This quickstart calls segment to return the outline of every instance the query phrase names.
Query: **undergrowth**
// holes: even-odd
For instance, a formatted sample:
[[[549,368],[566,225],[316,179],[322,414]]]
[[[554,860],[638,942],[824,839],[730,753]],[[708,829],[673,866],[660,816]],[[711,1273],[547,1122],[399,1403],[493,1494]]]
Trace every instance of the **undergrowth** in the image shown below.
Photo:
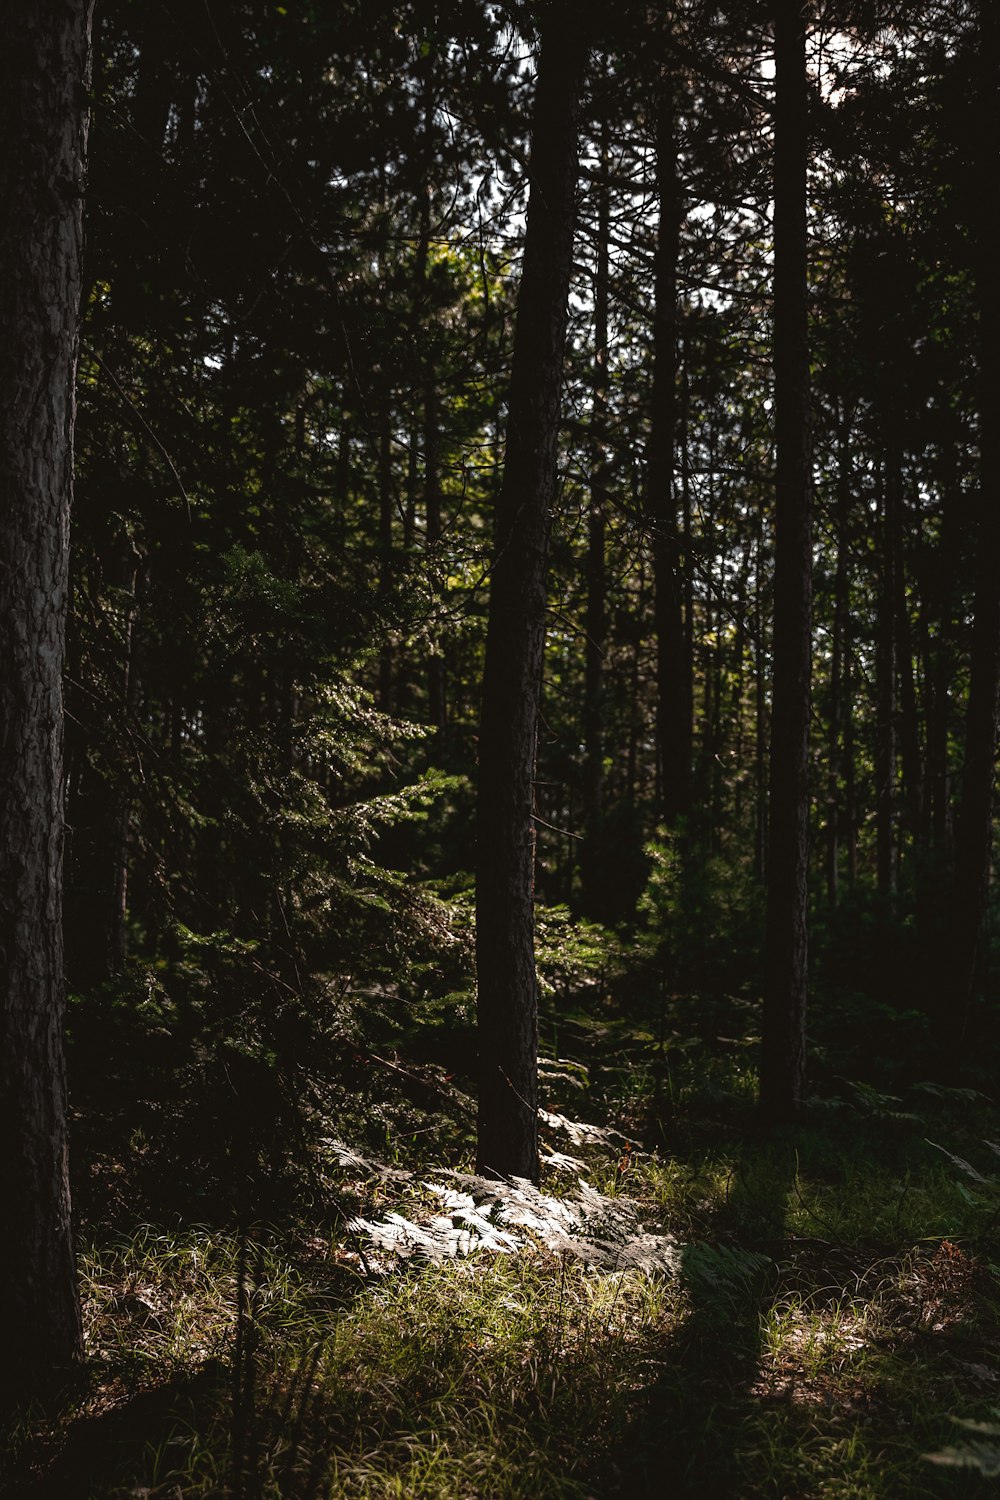
[[[870,1083],[827,1083],[795,1131],[765,1139],[754,1128],[751,1056],[729,1025],[695,1047],[670,1046],[671,1026],[618,1027],[610,1009],[589,1032],[561,1017],[562,1047],[551,1046],[544,1069],[543,1192],[488,1186],[429,1156],[418,1133],[385,1134],[382,1152],[323,1138],[313,1179],[330,1184],[332,1212],[234,1230],[231,1226],[94,1228],[80,1257],[88,1362],[85,1379],[54,1412],[24,1411],[7,1427],[2,1492],[18,1499],[338,1500],[361,1496],[453,1500],[580,1500],[665,1494],[740,1500],[931,1500],[996,1493],[988,1472],[1000,1383],[996,1208],[990,1168],[991,1109],[979,1095],[931,1087],[881,1094]]]

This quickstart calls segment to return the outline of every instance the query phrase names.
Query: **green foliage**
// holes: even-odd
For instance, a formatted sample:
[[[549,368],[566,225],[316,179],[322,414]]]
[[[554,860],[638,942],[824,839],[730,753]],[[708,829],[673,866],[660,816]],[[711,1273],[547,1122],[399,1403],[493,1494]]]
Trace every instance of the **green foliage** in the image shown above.
[[[537,1247],[432,1265],[410,1258],[404,1271],[385,1274],[351,1235],[313,1221],[239,1236],[207,1229],[100,1234],[81,1261],[90,1364],[89,1388],[42,1459],[53,1485],[86,1476],[95,1500],[139,1487],[177,1486],[192,1496],[222,1496],[243,1485],[286,1500],[329,1494],[459,1496],[482,1491],[512,1500],[643,1492],[667,1478],[680,1496],[791,1494],[861,1500],[936,1500],[990,1493],[977,1459],[988,1459],[997,1304],[993,1282],[969,1250],[921,1237],[935,1215],[965,1234],[984,1223],[948,1191],[948,1178],[924,1147],[908,1178],[876,1160],[870,1140],[803,1131],[795,1153],[724,1132],[712,1151],[629,1152],[605,1131],[580,1147],[596,1184],[607,1174],[649,1230],[677,1237],[676,1274],[587,1268],[586,1260]],[[327,1161],[332,1183],[368,1219],[425,1214],[427,1163],[403,1155],[392,1162],[339,1148]],[[33,1417],[10,1448],[7,1464],[38,1462],[41,1417]],[[921,1205],[913,1220],[873,1219],[876,1205],[905,1191]],[[88,1422],[111,1409],[116,1441],[87,1447]],[[538,1202],[575,1204],[579,1190],[548,1187]],[[970,1451],[952,1442],[950,1411],[960,1411]],[[453,1221],[461,1190],[449,1201],[431,1196]],[[835,1242],[814,1216],[820,1212],[839,1232]],[[497,1202],[517,1198],[493,1184]],[[27,1469],[13,1467],[14,1494]]]
[[[1000,1478],[1000,1426],[996,1421],[977,1421],[955,1417],[956,1423],[964,1429],[977,1435],[974,1440],[968,1439],[961,1444],[951,1445],[926,1456],[930,1462],[949,1468],[966,1469],[976,1471],[988,1479]]]
[[[724,1303],[728,1292],[734,1290],[740,1292],[749,1284],[759,1282],[762,1276],[772,1269],[772,1263],[766,1256],[731,1245],[695,1244],[685,1247],[683,1258],[683,1278],[701,1295],[708,1295]]]

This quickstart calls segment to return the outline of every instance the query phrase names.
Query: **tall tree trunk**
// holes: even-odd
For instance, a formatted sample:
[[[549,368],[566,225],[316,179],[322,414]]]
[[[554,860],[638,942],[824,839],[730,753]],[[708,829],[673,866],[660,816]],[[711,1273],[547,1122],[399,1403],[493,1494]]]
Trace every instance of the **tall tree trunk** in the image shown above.
[[[949,771],[949,742],[951,723],[951,687],[954,677],[954,596],[960,526],[956,512],[961,501],[957,472],[946,480],[942,499],[939,542],[935,548],[925,547],[920,595],[922,603],[921,636],[925,690],[925,726],[927,749],[927,782],[924,807],[925,841],[939,865],[951,857],[951,793]]]
[[[774,201],[775,230],[774,341],[776,433],[776,531],[773,700],[770,772],[770,823],[760,1097],[762,1113],[772,1122],[792,1118],[797,1113],[804,1076],[807,981],[808,764],[811,652],[811,572],[807,296],[806,184],[808,144],[804,22],[800,0],[777,0],[775,11],[775,59],[776,71]]]
[[[556,479],[557,445],[575,210],[578,100],[587,54],[579,17],[561,4],[548,12],[543,29],[534,111],[526,234],[509,395],[506,459],[499,498],[483,685],[478,796],[477,941],[480,1080],[477,1159],[480,1171],[537,1179],[537,982],[534,957],[533,866],[534,862],[533,779],[544,646],[550,514]]]
[[[683,567],[683,636],[686,665],[689,734],[693,732],[694,575],[692,560],[692,533],[693,529],[691,483],[690,440],[690,372],[688,342],[685,330],[682,325],[681,342],[682,353],[680,434],[681,496]],[[688,757],[690,761],[690,743]]]
[[[657,693],[656,728],[659,796],[666,825],[674,826],[689,809],[691,797],[691,746],[692,696],[690,661],[684,638],[684,601],[680,539],[674,489],[677,412],[678,339],[677,314],[677,269],[683,202],[676,164],[674,81],[665,67],[659,86],[656,145],[656,187],[659,203],[659,223],[654,263],[654,296],[652,409],[648,455],[648,520],[651,532],[654,581],[654,617],[657,648]]]
[[[877,760],[879,809],[879,890],[890,894],[896,889],[898,852],[906,832],[916,853],[920,850],[924,777],[920,750],[916,691],[913,674],[911,626],[906,591],[905,558],[905,508],[901,414],[890,407],[886,420],[882,554],[883,569],[879,597],[879,638],[878,679],[879,715]],[[895,812],[897,749],[902,770],[901,818]]]
[[[424,390],[424,491],[426,530],[425,538],[432,565],[437,565],[437,554],[441,539],[441,498],[439,473],[440,459],[439,420],[437,394],[433,370],[426,376]],[[428,711],[430,722],[440,732],[444,731],[446,719],[446,687],[445,662],[438,645],[428,658]]]
[[[858,828],[854,696],[854,642],[852,618],[848,610],[844,635],[843,697],[843,720],[844,730],[843,753],[844,779],[844,830],[847,847],[847,879],[849,888],[853,891],[856,887],[858,866],[857,853],[857,834]]]
[[[954,940],[950,996],[954,1033],[947,1051],[958,1052],[964,1045],[973,998],[981,930],[987,903],[992,845],[998,706],[1000,699],[1000,496],[1000,421],[997,408],[1000,389],[1000,289],[995,266],[994,209],[984,187],[978,206],[975,228],[976,290],[979,313],[979,406],[980,489],[978,498],[975,607],[961,802],[956,854]],[[994,183],[1000,164],[1000,76],[997,61],[1000,38],[1000,20],[993,0],[979,0],[978,137],[980,156],[978,180],[982,184]]]
[[[826,879],[828,901],[835,906],[839,895],[840,861],[840,843],[843,821],[841,790],[843,766],[845,655],[849,609],[849,531],[851,488],[850,414],[845,410],[840,421],[838,452],[836,534],[837,557],[834,586],[832,647],[828,725]]]
[[[766,877],[768,836],[767,772],[768,726],[766,691],[766,656],[765,641],[763,507],[758,510],[754,550],[755,554],[754,643],[755,766],[754,873],[762,884]]]
[[[419,467],[420,455],[419,456],[420,438],[418,426],[415,422],[409,432],[405,505],[403,516],[403,553],[408,557],[413,546],[416,530],[417,504],[421,486]]]
[[[876,878],[878,892],[887,899],[895,894],[897,865],[896,854],[896,652],[894,560],[890,521],[893,459],[890,453],[883,471],[882,508],[879,532],[879,563],[876,632],[876,722],[875,730]]]
[[[604,662],[607,639],[606,582],[605,569],[607,484],[608,358],[610,196],[608,177],[610,166],[609,130],[605,119],[601,132],[594,321],[594,355],[591,474],[586,575],[583,802],[584,836],[581,862],[584,908],[589,916],[602,916],[600,894],[602,869],[601,838],[604,795]]]
[[[391,438],[391,410],[389,398],[386,394],[381,415],[377,467],[379,511],[378,548],[379,569],[378,578],[378,595],[382,613],[383,643],[379,654],[378,705],[382,713],[392,713],[393,706],[394,653],[388,626],[393,580],[393,501]]]
[[[628,735],[626,761],[626,800],[630,806],[634,806],[639,788],[639,745],[643,724],[643,715],[641,697],[643,624],[646,614],[646,582],[645,559],[641,554],[638,560],[638,574],[635,605],[635,633],[629,668],[628,719]]]
[[[730,707],[728,717],[734,733],[732,751],[733,817],[736,828],[742,831],[745,772],[744,764],[746,723],[745,718],[745,697],[749,607],[749,583],[753,538],[748,532],[744,538],[736,601],[736,624],[731,672]]]
[[[0,237],[0,626],[0,804],[4,809],[0,851],[0,1200],[5,1210],[0,1244],[0,1279],[5,1295],[3,1373],[21,1389],[47,1382],[81,1356],[81,1334],[70,1217],[63,1037],[62,853],[63,849],[63,669],[73,457],[74,389],[78,335],[91,12],[88,0],[72,0],[57,6],[26,0],[5,10],[4,44],[0,57],[0,199],[5,207]]]
[[[433,566],[441,538],[440,451],[439,403],[433,341],[425,324],[433,315],[428,279],[431,235],[433,126],[436,106],[431,73],[429,69],[424,81],[424,123],[423,127],[424,173],[419,212],[419,237],[416,264],[415,337],[425,350],[422,364],[423,446],[424,450],[423,483],[425,518],[425,544]],[[428,714],[431,723],[440,733],[445,727],[446,701],[445,664],[438,648],[429,655],[427,664]]]
[[[897,663],[901,762],[903,777],[903,800],[913,856],[922,855],[923,836],[923,809],[925,793],[925,768],[920,739],[920,719],[914,665],[913,630],[907,593],[906,552],[907,512],[905,492],[901,472],[894,497],[893,536]]]

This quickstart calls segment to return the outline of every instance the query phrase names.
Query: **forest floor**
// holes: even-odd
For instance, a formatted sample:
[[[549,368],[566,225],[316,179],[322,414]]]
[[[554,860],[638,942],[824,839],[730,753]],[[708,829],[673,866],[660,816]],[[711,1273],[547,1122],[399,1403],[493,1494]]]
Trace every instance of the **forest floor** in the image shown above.
[[[425,1185],[446,1171],[420,1154],[417,1134],[388,1141],[383,1160],[341,1152],[338,1190],[371,1231],[329,1223],[256,1225],[241,1237],[224,1228],[135,1225],[93,1230],[81,1259],[88,1365],[82,1384],[51,1411],[27,1410],[8,1431],[2,1493],[17,1500],[212,1497],[403,1497],[424,1500],[575,1500],[644,1496],[865,1500],[995,1494],[1000,1462],[1000,1267],[1000,1189],[989,1169],[994,1109],[973,1092],[917,1086],[891,1096],[844,1081],[811,1104],[802,1125],[778,1138],[760,1136],[754,1122],[752,1050],[720,1033],[671,1058],[646,1033],[608,1028],[578,1048],[582,1062],[549,1067],[547,1202],[579,1202],[584,1178],[591,1210],[654,1234],[665,1269],[645,1269],[624,1235],[620,1259],[571,1250],[543,1222],[505,1221],[518,1246],[439,1254],[434,1239],[454,1246],[463,1216]],[[589,1113],[604,1128],[591,1134],[571,1124]],[[468,1165],[467,1134],[449,1166]]]

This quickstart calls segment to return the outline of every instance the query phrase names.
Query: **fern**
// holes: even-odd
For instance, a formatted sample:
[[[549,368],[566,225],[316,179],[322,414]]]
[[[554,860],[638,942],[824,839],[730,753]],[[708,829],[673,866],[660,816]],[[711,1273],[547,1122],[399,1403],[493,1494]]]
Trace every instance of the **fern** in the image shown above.
[[[547,1111],[543,1109],[539,1111],[539,1120],[551,1129],[565,1132],[574,1145],[616,1146],[628,1144],[629,1138],[623,1133],[611,1127],[601,1127],[588,1122],[574,1121],[560,1114]]]
[[[342,1166],[428,1192],[444,1211],[408,1217],[393,1209],[378,1219],[355,1217],[347,1227],[367,1240],[373,1252],[397,1260],[421,1258],[438,1263],[479,1252],[506,1254],[543,1249],[578,1260],[593,1268],[677,1272],[680,1250],[672,1236],[647,1231],[639,1220],[639,1206],[626,1199],[603,1196],[581,1177],[576,1194],[562,1198],[544,1193],[523,1178],[501,1181],[450,1171],[444,1174],[456,1184],[419,1182],[413,1173],[377,1162],[339,1141],[328,1140],[325,1146]]]
[[[966,1160],[934,1142],[929,1140],[926,1142],[947,1157],[955,1167],[978,1185],[996,1190],[1000,1185],[1000,1180],[994,1177],[985,1176],[981,1173]],[[1000,1154],[997,1147],[988,1142],[984,1142],[995,1152]]]
[[[959,1426],[978,1435],[978,1439],[958,1445],[950,1445],[937,1452],[924,1455],[927,1461],[946,1467],[972,1469],[977,1471],[987,1478],[1000,1478],[1000,1423],[952,1417],[953,1421]],[[1000,1408],[994,1408],[995,1415],[1000,1416]]]
[[[773,1267],[770,1257],[731,1245],[696,1243],[684,1248],[683,1268],[685,1279],[697,1288],[711,1292],[740,1289],[750,1285]]]

